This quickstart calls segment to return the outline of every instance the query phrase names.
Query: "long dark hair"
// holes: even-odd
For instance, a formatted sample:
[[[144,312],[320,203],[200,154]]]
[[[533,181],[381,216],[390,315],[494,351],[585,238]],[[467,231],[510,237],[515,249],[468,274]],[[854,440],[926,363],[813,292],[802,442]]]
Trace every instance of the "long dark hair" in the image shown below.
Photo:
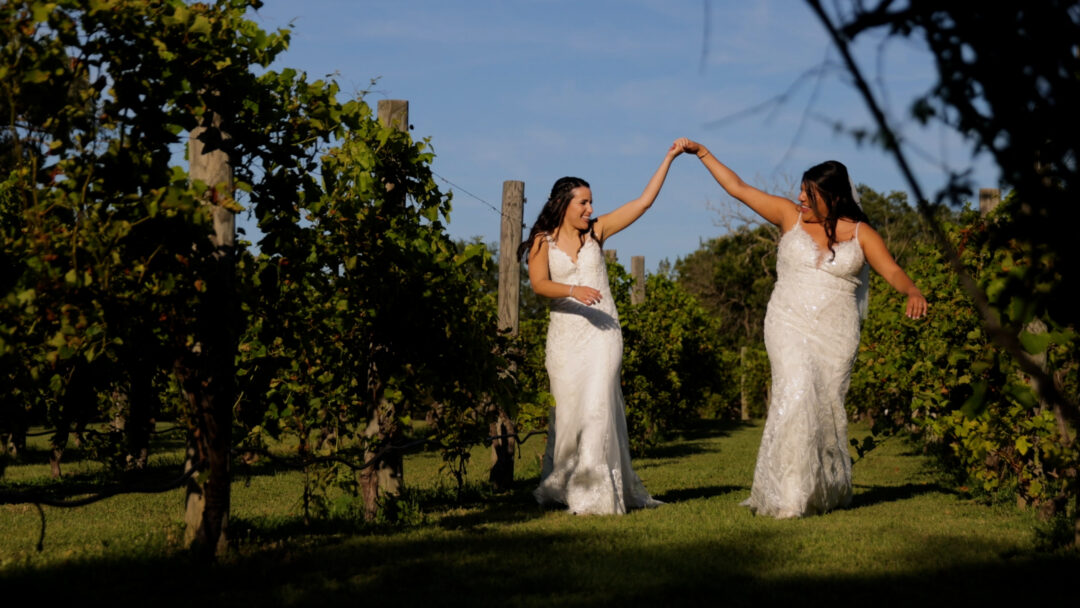
[[[846,166],[837,161],[830,160],[811,167],[802,175],[802,186],[808,198],[813,202],[820,202],[826,211],[826,217],[822,220],[827,238],[830,252],[835,255],[833,247],[836,243],[836,226],[839,219],[843,218],[869,224],[869,219],[855,200],[851,182]]]
[[[519,258],[523,257],[532,247],[535,240],[538,236],[546,233],[550,234],[561,225],[568,206],[573,197],[571,192],[578,187],[590,187],[587,181],[580,178],[567,176],[557,180],[553,186],[550,195],[530,231],[529,237],[520,246],[517,253]]]

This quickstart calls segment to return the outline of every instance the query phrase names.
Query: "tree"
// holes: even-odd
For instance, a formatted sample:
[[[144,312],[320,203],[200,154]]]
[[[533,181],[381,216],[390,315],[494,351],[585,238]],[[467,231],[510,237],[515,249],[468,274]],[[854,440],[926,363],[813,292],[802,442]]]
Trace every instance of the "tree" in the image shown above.
[[[229,298],[229,270],[218,270],[219,249],[211,244],[211,215],[216,208],[239,208],[228,191],[218,192],[212,207],[201,205],[207,185],[188,181],[186,172],[170,166],[173,147],[205,117],[228,116],[246,147],[254,144],[243,130],[244,103],[258,85],[250,66],[266,66],[285,45],[284,35],[267,36],[242,18],[251,3],[236,0],[190,6],[179,1],[88,3],[70,0],[56,3],[8,2],[1,9],[6,40],[1,65],[3,106],[10,110],[5,130],[15,150],[11,175],[12,213],[21,230],[5,243],[5,250],[16,262],[12,280],[4,285],[5,353],[18,359],[6,379],[16,385],[13,393],[39,394],[59,432],[53,444],[61,449],[68,424],[96,415],[103,395],[132,381],[128,371],[146,380],[157,370],[176,369],[187,392],[195,468],[208,470],[199,483],[207,508],[191,522],[202,553],[209,556],[222,547],[229,500],[228,454],[232,402],[230,341],[217,339],[236,317],[221,309],[217,317],[207,313]],[[152,398],[148,390],[135,390],[129,396],[139,401]],[[232,152],[241,163],[251,155],[236,147]],[[205,142],[210,149],[224,147],[220,137]],[[149,407],[135,401],[131,409]]]
[[[689,255],[676,261],[675,268],[679,283],[696,296],[721,324],[720,334],[729,347],[754,342],[761,342],[765,307],[775,279],[775,259],[778,230],[771,226],[760,225],[755,227],[740,227],[723,236],[711,239]]]
[[[992,336],[1015,356],[1026,372],[1038,380],[1041,395],[1065,413],[1075,424],[1080,423],[1080,411],[1075,400],[1063,395],[1045,371],[1025,351],[1020,339],[1025,327],[1035,316],[1062,326],[1076,327],[1077,308],[1065,305],[1065,292],[1080,272],[1072,245],[1072,229],[1080,219],[1080,211],[1074,203],[1080,190],[1080,165],[1076,162],[1080,128],[1072,116],[1080,98],[1080,57],[1074,43],[1080,33],[1080,3],[1065,0],[1026,5],[997,5],[976,12],[959,3],[939,3],[920,0],[898,7],[886,0],[867,6],[858,1],[843,6],[849,10],[830,16],[817,0],[808,1],[832,36],[875,119],[881,141],[895,157],[939,243],[948,252],[948,240],[932,217],[935,205],[947,202],[959,206],[973,189],[966,173],[952,173],[947,187],[930,200],[909,168],[900,138],[886,118],[849,51],[850,42],[865,32],[880,28],[897,37],[920,37],[934,54],[939,76],[937,84],[911,106],[913,115],[923,121],[938,120],[962,133],[972,142],[973,152],[988,151],[1002,169],[1004,179],[1016,190],[1019,208],[994,233],[998,245],[1017,239],[1025,245],[1025,272],[1008,275],[992,300],[968,276],[964,282]],[[954,268],[964,277],[957,255],[951,254]]]
[[[487,435],[477,404],[509,395],[496,348],[494,303],[467,267],[491,262],[482,246],[469,246],[460,254],[444,232],[451,199],[437,190],[428,165],[433,157],[426,143],[377,123],[363,100],[339,101],[335,82],[314,81],[293,70],[264,71],[288,43],[287,31],[267,34],[243,17],[258,1],[229,0],[189,5],[180,0],[93,2],[19,0],[0,4],[0,107],[5,109],[2,205],[3,291],[0,295],[0,357],[3,361],[3,425],[50,418],[62,433],[70,423],[107,416],[105,395],[130,384],[127,419],[141,419],[135,400],[151,400],[153,391],[133,384],[173,372],[184,391],[182,418],[188,428],[194,496],[188,535],[201,558],[211,559],[225,547],[233,454],[242,439],[250,449],[262,436],[299,438],[298,466],[318,469],[321,484],[344,483],[338,467],[364,471],[363,452],[373,446],[376,460],[401,451],[403,445],[365,445],[360,430],[389,403],[395,403],[395,417],[380,424],[409,426],[409,415],[439,403],[436,432],[424,442],[439,442],[461,478],[470,443]],[[175,150],[190,133],[207,153],[227,154],[237,190],[171,165]],[[247,203],[265,236],[258,255],[234,253],[213,222],[243,209]]]

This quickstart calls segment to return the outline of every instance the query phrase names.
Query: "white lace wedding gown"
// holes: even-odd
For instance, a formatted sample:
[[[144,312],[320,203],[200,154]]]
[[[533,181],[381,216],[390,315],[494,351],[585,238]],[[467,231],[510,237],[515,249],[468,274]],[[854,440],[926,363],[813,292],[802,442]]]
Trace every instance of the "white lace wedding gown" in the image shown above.
[[[576,263],[548,237],[548,260],[551,280],[561,283],[589,286],[601,291],[601,301],[590,307],[570,298],[552,299],[546,350],[546,365],[555,402],[548,438],[548,448],[539,486],[533,494],[541,504],[563,504],[576,514],[621,514],[632,508],[651,507],[662,503],[650,497],[631,465],[620,377],[623,344],[616,306],[611,294],[603,255],[598,243],[590,236],[580,250]]]
[[[743,503],[756,513],[781,518],[819,514],[850,503],[852,490],[844,398],[850,382],[850,374],[859,343],[860,319],[854,292],[864,279],[859,276],[865,262],[857,238],[834,244],[835,255],[819,246],[802,227],[802,219],[780,238],[777,256],[777,280],[768,305],[764,328],[765,343],[771,367],[772,391],[765,428],[758,455],[750,498]]]

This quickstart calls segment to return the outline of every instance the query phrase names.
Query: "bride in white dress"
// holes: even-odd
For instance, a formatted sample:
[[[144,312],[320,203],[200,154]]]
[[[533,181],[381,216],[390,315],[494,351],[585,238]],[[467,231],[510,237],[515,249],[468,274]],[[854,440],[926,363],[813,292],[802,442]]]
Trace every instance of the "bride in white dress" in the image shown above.
[[[811,167],[803,176],[798,204],[751,187],[696,142],[681,139],[676,144],[697,155],[719,184],[732,196],[783,231],[777,250],[777,279],[767,309],[763,333],[772,371],[771,399],[749,499],[742,503],[756,513],[782,518],[820,514],[850,503],[852,491],[844,400],[858,346],[861,320],[857,294],[869,278],[863,269],[867,262],[894,288],[907,296],[906,316],[920,319],[927,311],[926,298],[888,252],[880,235],[869,224],[857,201],[846,167],[833,160]]]
[[[518,254],[528,253],[529,280],[535,293],[550,299],[550,320],[546,350],[546,365],[555,402],[540,485],[533,494],[541,504],[562,504],[575,514],[623,514],[629,509],[655,506],[661,503],[650,496],[632,468],[620,379],[623,345],[617,310],[610,291],[602,247],[606,240],[638,219],[655,202],[673,159],[684,150],[673,145],[639,198],[593,220],[592,194],[587,181],[572,177],[560,178],[554,185],[549,198]]]

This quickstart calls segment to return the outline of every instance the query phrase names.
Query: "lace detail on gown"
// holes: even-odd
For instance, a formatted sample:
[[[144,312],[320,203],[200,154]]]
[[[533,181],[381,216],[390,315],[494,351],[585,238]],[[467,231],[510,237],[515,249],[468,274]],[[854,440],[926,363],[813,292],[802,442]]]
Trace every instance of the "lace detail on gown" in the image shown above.
[[[833,245],[834,253],[822,249],[801,226],[801,220],[780,238],[777,256],[777,281],[769,301],[764,326],[764,337],[771,367],[772,391],[764,433],[759,451],[750,498],[743,503],[757,513],[780,518],[819,514],[851,503],[851,462],[848,450],[847,423],[844,401],[860,337],[860,316],[855,296],[865,259],[856,238]]]
[[[555,282],[594,287],[602,293],[600,302],[590,307],[568,297],[552,300],[546,350],[546,365],[556,406],[552,411],[548,442],[540,484],[533,494],[541,504],[563,504],[577,514],[621,514],[632,508],[650,507],[662,504],[650,496],[631,467],[624,407],[620,384],[620,373],[623,344],[616,306],[611,295],[602,251],[594,239],[588,238],[580,250],[576,263],[548,236],[548,256],[550,276]]]

